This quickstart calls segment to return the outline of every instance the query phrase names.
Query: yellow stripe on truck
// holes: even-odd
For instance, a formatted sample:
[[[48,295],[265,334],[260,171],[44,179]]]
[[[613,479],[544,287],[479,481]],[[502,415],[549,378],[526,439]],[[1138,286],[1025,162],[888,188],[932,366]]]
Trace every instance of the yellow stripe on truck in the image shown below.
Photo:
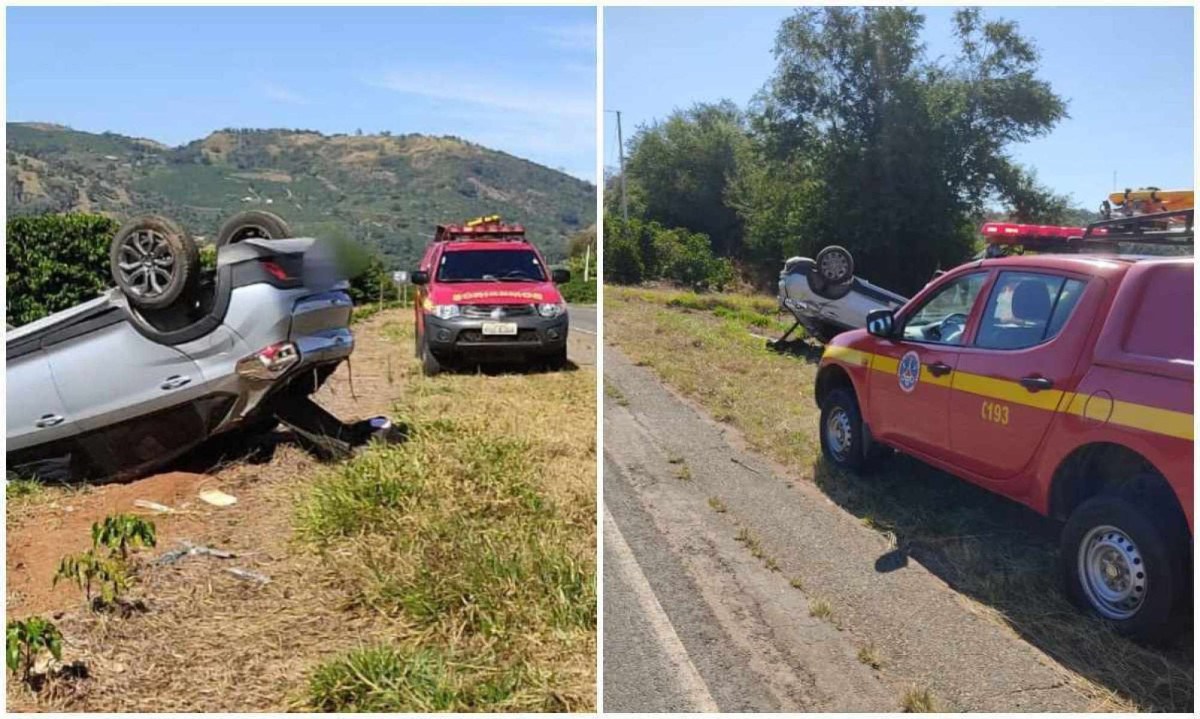
[[[969,373],[956,370],[940,377],[933,377],[923,363],[921,370],[920,382],[1052,412],[1059,411],[1103,422],[1106,413],[1109,423],[1191,441],[1194,437],[1193,414],[1118,400],[1110,400],[1099,405],[1094,401],[1089,405],[1088,396],[1056,390],[1029,391],[1018,382]],[[893,376],[898,373],[899,360],[889,356],[838,346],[827,346],[824,352],[825,357]]]

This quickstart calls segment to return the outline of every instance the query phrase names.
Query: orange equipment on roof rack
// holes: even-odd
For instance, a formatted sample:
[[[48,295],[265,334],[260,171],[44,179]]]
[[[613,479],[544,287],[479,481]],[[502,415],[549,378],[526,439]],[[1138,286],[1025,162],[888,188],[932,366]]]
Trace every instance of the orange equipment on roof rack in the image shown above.
[[[499,213],[478,217],[461,224],[437,225],[434,242],[458,241],[526,241],[524,226],[517,224],[504,224]]]

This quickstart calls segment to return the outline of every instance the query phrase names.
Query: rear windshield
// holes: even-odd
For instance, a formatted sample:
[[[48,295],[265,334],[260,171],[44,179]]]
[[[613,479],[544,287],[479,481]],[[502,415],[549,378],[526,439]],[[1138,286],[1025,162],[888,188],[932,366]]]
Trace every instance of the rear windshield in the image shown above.
[[[1193,307],[1193,270],[1188,266],[1164,265],[1154,268],[1144,279],[1144,286],[1138,310],[1133,316],[1123,348],[1128,353],[1165,359],[1194,361],[1194,327],[1190,317]]]
[[[438,269],[437,280],[444,282],[493,281],[500,282],[544,281],[546,277],[542,266],[534,252],[527,250],[500,251],[496,250],[463,250],[459,251],[443,252]]]

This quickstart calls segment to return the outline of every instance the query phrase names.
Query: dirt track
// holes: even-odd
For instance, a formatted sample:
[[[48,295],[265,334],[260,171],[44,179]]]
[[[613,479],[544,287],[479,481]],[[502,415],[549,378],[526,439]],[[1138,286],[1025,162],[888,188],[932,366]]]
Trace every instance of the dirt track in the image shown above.
[[[282,711],[294,706],[298,684],[317,658],[388,635],[388,619],[361,613],[345,613],[344,598],[319,581],[325,570],[317,557],[296,549],[291,524],[299,480],[321,470],[321,465],[295,445],[281,428],[271,438],[224,457],[214,447],[199,451],[165,472],[126,483],[70,490],[53,489],[9,508],[7,519],[7,616],[11,619],[38,613],[52,618],[65,633],[65,660],[84,659],[93,678],[63,685],[36,701],[10,681],[8,710],[131,711]],[[91,523],[117,511],[132,511],[155,521],[160,546],[142,553],[147,560],[179,547],[178,539],[232,551],[237,557],[226,560],[194,555],[166,567],[145,563],[130,598],[146,598],[151,611],[120,619],[85,613],[77,588],[49,585],[60,556],[89,547]],[[389,310],[354,326],[357,344],[351,367],[339,367],[315,399],[343,420],[390,413],[403,399],[406,373],[415,371],[411,341],[397,341],[393,328],[412,322],[407,310]],[[568,354],[578,365],[594,365],[594,337],[573,333]],[[232,507],[215,507],[198,500],[199,491],[215,487],[238,498]],[[260,586],[224,571],[232,566],[270,577],[271,583]],[[134,507],[135,499],[151,500],[179,511],[167,515]]]

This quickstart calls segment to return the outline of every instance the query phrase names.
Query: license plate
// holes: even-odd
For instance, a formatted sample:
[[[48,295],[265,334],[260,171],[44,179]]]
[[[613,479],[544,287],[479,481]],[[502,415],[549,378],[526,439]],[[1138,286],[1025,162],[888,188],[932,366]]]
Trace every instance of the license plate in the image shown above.
[[[504,335],[513,336],[517,335],[517,324],[510,322],[486,322],[482,324],[482,333],[485,335]]]

